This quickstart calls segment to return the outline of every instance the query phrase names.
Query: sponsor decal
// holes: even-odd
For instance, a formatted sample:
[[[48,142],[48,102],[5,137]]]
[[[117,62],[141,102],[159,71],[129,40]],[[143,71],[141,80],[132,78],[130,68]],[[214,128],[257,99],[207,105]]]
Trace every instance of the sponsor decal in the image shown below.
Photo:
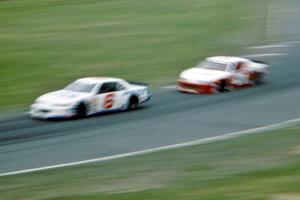
[[[91,101],[92,106],[93,105],[97,105],[98,103],[98,99],[97,98],[93,98]]]
[[[147,91],[146,87],[145,89],[140,89],[130,90],[124,93],[124,95],[129,95],[134,94],[141,95]]]
[[[112,108],[114,103],[114,95],[115,97],[114,93],[110,93],[106,95],[104,99],[104,102],[103,107],[107,109]]]

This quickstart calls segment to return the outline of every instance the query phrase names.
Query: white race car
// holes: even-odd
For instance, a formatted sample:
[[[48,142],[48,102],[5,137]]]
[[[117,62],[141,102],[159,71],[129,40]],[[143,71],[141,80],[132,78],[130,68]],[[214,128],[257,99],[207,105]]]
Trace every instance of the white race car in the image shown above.
[[[186,70],[181,73],[177,82],[177,87],[179,91],[190,93],[207,93],[222,92],[229,89],[248,86],[255,85],[262,83],[265,75],[268,73],[269,66],[265,63],[244,58],[237,57],[219,56],[211,57],[200,63],[195,67]]]
[[[40,96],[31,106],[29,113],[31,117],[45,119],[56,118],[83,117],[99,113],[107,112],[130,109],[128,110],[136,109],[141,104],[147,101],[152,97],[148,90],[148,87],[144,85],[132,84],[123,80],[118,78],[102,77],[90,77],[77,80],[61,90],[53,92]]]

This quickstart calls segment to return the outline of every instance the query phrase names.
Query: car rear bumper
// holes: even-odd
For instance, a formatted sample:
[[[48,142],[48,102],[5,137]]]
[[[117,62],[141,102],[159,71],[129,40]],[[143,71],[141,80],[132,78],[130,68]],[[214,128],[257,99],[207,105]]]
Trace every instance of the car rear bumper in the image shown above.
[[[140,102],[138,103],[144,103],[148,101],[152,98],[152,94],[149,93],[147,97]]]

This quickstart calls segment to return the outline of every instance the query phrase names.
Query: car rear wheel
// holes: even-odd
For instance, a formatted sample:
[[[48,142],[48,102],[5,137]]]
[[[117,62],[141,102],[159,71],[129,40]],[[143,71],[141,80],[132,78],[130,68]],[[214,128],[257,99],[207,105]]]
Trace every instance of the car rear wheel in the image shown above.
[[[255,85],[261,85],[264,81],[264,75],[262,73],[256,72],[254,77],[254,81],[253,79]]]
[[[133,110],[137,109],[139,105],[139,101],[138,97],[134,96],[131,96],[128,103],[127,110]]]
[[[218,85],[217,91],[218,90],[220,92],[224,92],[226,89],[226,84],[227,86],[226,80],[221,80]]]

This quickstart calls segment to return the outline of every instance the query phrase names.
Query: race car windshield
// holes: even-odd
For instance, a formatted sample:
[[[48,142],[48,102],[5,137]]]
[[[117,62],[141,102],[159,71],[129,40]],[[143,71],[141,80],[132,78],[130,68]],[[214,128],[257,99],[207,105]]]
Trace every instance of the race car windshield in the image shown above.
[[[76,81],[72,83],[66,87],[65,86],[65,90],[73,91],[77,92],[90,93],[92,91],[96,84],[86,83],[80,81]]]
[[[207,60],[202,62],[196,67],[198,67],[204,69],[216,70],[221,71],[226,71],[226,69],[227,65],[224,63],[217,62],[213,61],[209,61]]]

